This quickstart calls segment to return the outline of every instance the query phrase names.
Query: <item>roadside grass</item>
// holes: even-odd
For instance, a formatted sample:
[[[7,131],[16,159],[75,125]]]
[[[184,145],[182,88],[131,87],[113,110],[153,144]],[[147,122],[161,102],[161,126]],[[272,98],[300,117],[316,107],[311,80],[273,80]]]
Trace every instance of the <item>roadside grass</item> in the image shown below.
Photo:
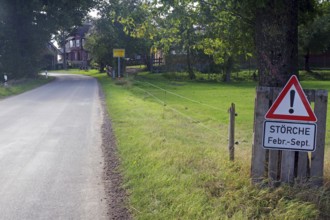
[[[146,69],[146,65],[131,65],[133,66],[128,66],[125,68],[132,69]]]
[[[108,110],[112,121],[117,140],[119,155],[121,159],[121,168],[125,181],[124,185],[129,195],[129,207],[135,219],[323,219],[330,218],[329,162],[326,165],[327,186],[321,188],[312,188],[303,185],[289,186],[282,186],[274,189],[257,187],[250,185],[250,169],[255,83],[238,81],[228,84],[224,83],[187,81],[169,79],[160,74],[139,73],[135,78],[112,80],[104,74],[79,71],[95,77],[99,80],[105,93]],[[236,146],[236,159],[234,163],[228,160],[227,145],[228,114],[227,110],[232,102],[236,104],[238,115],[236,119],[236,138],[239,142]],[[304,81],[303,85],[308,88],[319,87],[330,88],[330,82],[312,81]],[[329,161],[329,148],[325,161]]]
[[[36,79],[24,79],[17,81],[10,81],[8,82],[8,86],[4,86],[2,83],[0,86],[0,98],[4,98],[12,95],[16,95],[35,88],[40,86],[49,82],[54,79],[52,79],[50,76],[48,79],[41,77],[40,77]]]
[[[300,75],[302,76],[302,79],[311,80],[330,80],[330,70],[318,69],[313,69],[312,72],[302,71],[300,71]]]

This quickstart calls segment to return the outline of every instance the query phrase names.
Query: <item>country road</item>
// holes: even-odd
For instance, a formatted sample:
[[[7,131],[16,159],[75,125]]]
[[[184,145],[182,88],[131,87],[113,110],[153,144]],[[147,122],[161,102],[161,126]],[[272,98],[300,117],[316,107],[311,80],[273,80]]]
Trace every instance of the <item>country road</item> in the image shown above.
[[[102,153],[101,126],[103,122],[103,111],[100,99],[97,81],[93,78],[85,76],[74,75],[56,74],[56,80],[46,85],[20,95],[11,97],[0,101],[0,219],[107,219],[107,204],[103,176],[104,159]]]

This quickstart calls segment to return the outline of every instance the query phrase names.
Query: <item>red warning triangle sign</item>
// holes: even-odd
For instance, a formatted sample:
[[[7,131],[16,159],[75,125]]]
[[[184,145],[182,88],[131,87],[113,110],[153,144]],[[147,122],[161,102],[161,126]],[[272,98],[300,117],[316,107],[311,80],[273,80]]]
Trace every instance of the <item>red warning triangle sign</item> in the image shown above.
[[[317,119],[314,113],[298,80],[294,74],[289,80],[282,90],[277,98],[268,111],[265,116],[266,119],[285,120],[299,121],[312,122],[316,122]]]

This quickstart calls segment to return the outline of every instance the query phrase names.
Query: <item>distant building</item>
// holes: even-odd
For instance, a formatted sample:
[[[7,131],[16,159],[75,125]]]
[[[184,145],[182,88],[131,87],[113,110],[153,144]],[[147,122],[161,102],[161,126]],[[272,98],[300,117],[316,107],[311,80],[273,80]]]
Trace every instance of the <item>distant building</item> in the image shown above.
[[[84,69],[88,67],[90,60],[90,56],[88,52],[85,48],[85,42],[87,33],[88,33],[92,26],[91,24],[85,24],[83,25],[84,26],[78,27],[66,38],[65,51],[66,60],[68,67],[78,68],[82,68]],[[63,57],[61,60],[62,60],[63,63]],[[62,52],[64,51],[62,48]]]
[[[58,61],[58,57],[60,53],[59,49],[51,42],[48,42],[45,49],[43,53],[43,58],[42,60],[43,64],[42,64],[44,69],[49,69],[47,70],[53,69],[57,69]]]
[[[322,53],[313,53],[311,54],[309,59],[310,67],[313,68],[322,68],[326,69],[330,68],[330,51],[326,51]]]

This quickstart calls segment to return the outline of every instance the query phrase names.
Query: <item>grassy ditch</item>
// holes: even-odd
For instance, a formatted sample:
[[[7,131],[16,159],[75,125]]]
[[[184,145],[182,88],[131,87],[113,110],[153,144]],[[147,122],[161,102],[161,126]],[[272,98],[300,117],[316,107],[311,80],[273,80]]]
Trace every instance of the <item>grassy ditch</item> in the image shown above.
[[[29,90],[33,89],[51,81],[52,79],[53,78],[48,78],[48,79],[40,77],[41,78],[35,79],[24,79],[13,81],[9,81],[7,86],[4,86],[2,83],[0,86],[0,98],[4,98],[9,96],[19,94]]]
[[[323,219],[330,218],[329,162],[326,165],[327,184],[324,188],[316,189],[301,185],[293,187],[284,186],[274,189],[253,187],[250,183],[250,166],[255,83],[251,82],[236,82],[227,84],[223,83],[180,81],[169,80],[158,74],[141,73],[133,79],[112,80],[103,74],[88,73],[99,79],[106,95],[107,106],[113,123],[114,131],[117,139],[119,154],[122,162],[121,168],[125,178],[125,187],[129,194],[129,207],[135,219]],[[237,132],[236,158],[235,162],[228,162],[227,142],[228,116],[227,110],[233,101],[236,105],[236,109],[238,113],[236,128]],[[330,82],[310,81],[302,84],[309,88],[320,85],[324,88],[330,88]],[[326,156],[329,160],[329,149]]]

